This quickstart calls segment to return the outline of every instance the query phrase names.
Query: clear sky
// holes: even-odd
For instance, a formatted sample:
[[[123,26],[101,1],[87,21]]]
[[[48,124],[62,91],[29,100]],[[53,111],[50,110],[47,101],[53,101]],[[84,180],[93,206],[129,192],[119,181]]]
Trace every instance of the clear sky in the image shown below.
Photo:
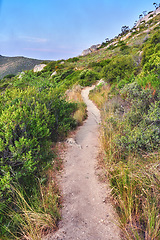
[[[95,44],[102,43],[107,37],[112,38],[121,32],[121,27],[125,25],[132,27],[135,21],[139,19],[139,15],[144,11],[149,11],[154,10],[153,0],[91,0],[13,0],[0,0],[0,55],[9,56],[24,56],[33,58],[53,60],[60,59],[65,59],[80,55],[83,50]]]

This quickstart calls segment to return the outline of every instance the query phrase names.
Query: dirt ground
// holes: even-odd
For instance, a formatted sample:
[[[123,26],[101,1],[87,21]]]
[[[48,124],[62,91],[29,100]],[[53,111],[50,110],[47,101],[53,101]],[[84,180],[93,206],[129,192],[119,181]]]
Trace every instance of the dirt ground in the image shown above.
[[[51,235],[46,238],[48,240],[100,240],[120,240],[120,233],[116,219],[116,215],[112,206],[110,199],[110,189],[106,184],[99,181],[96,174],[97,158],[100,149],[99,138],[99,132],[98,130],[100,122],[100,112],[88,97],[89,91],[94,87],[87,87],[82,92],[83,99],[87,105],[88,117],[84,124],[78,130],[75,136],[67,140],[68,149],[65,156],[64,163],[64,169],[61,177],[60,184],[62,189],[64,201],[62,212],[62,220],[59,225],[59,229],[56,233]]]

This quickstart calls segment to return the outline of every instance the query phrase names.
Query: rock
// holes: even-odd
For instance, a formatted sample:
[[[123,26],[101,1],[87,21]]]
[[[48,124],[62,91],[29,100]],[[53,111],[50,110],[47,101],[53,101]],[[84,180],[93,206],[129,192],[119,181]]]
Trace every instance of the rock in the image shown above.
[[[143,42],[143,43],[147,41],[149,37],[148,35],[144,37]]]
[[[81,145],[77,144],[75,140],[72,138],[68,138],[66,141],[69,145],[74,146],[76,146],[81,149],[82,148]]]
[[[109,48],[111,46],[117,45],[118,43],[118,41],[113,41],[115,42],[112,42],[105,47],[103,48],[105,49]]]
[[[125,36],[123,37],[119,40],[123,41],[127,39],[131,36],[131,32],[130,32]]]
[[[55,70],[51,75],[52,78],[54,76],[58,74],[57,73]]]
[[[149,12],[149,13],[145,16],[138,21],[135,27],[137,28],[141,23],[146,22],[147,22],[160,13],[160,7],[159,7],[154,11]]]
[[[40,65],[36,65],[33,70],[33,72],[38,72],[43,70],[43,68],[47,65],[45,64],[38,64]]]
[[[91,53],[92,51],[89,49],[87,49],[83,51],[81,55],[81,56],[85,56]]]
[[[85,50],[82,52],[81,56],[85,56],[89,54],[98,50],[101,46],[101,44],[96,44],[98,45],[93,45],[89,48]]]
[[[19,79],[23,79],[21,78],[26,74],[23,72],[22,71],[18,77]]]
[[[64,64],[66,62],[62,61],[61,60],[60,64]]]
[[[98,48],[97,45],[92,45],[90,48],[91,52],[97,51]]]
[[[101,85],[105,84],[104,80],[102,78],[97,84],[98,87],[100,85],[103,84]]]

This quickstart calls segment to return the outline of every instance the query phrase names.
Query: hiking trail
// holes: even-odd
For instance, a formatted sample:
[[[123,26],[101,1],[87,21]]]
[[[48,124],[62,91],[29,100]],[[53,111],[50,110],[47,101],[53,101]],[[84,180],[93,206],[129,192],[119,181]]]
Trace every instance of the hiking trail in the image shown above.
[[[98,109],[88,97],[89,91],[95,87],[88,87],[82,90],[82,97],[87,105],[88,117],[84,122],[83,126],[79,127],[75,137],[67,140],[68,149],[64,158],[64,169],[61,177],[60,184],[62,189],[64,202],[62,212],[62,220],[59,225],[59,230],[45,239],[50,240],[114,240],[120,240],[120,232],[113,207],[110,198],[110,188],[106,184],[99,181],[97,175],[96,175],[97,159],[100,148],[99,137],[99,133],[100,113]]]

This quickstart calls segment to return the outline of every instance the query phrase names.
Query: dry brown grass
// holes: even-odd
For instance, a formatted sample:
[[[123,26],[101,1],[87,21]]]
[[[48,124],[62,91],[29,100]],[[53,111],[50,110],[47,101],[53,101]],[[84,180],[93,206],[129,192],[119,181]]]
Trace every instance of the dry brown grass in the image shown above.
[[[100,85],[96,87],[96,88],[91,91],[90,92],[89,96],[91,100],[93,100],[95,104],[96,104],[98,108],[102,108],[104,105],[104,104],[108,98],[108,94],[110,90],[110,86],[105,84],[102,86]]]
[[[75,112],[73,116],[76,121],[78,125],[81,125],[86,118],[87,114],[86,113],[86,105],[83,101],[83,99],[81,93],[81,86],[77,85],[75,85],[71,90],[67,90],[66,95],[67,100],[72,102],[76,102],[78,107],[77,111]]]

